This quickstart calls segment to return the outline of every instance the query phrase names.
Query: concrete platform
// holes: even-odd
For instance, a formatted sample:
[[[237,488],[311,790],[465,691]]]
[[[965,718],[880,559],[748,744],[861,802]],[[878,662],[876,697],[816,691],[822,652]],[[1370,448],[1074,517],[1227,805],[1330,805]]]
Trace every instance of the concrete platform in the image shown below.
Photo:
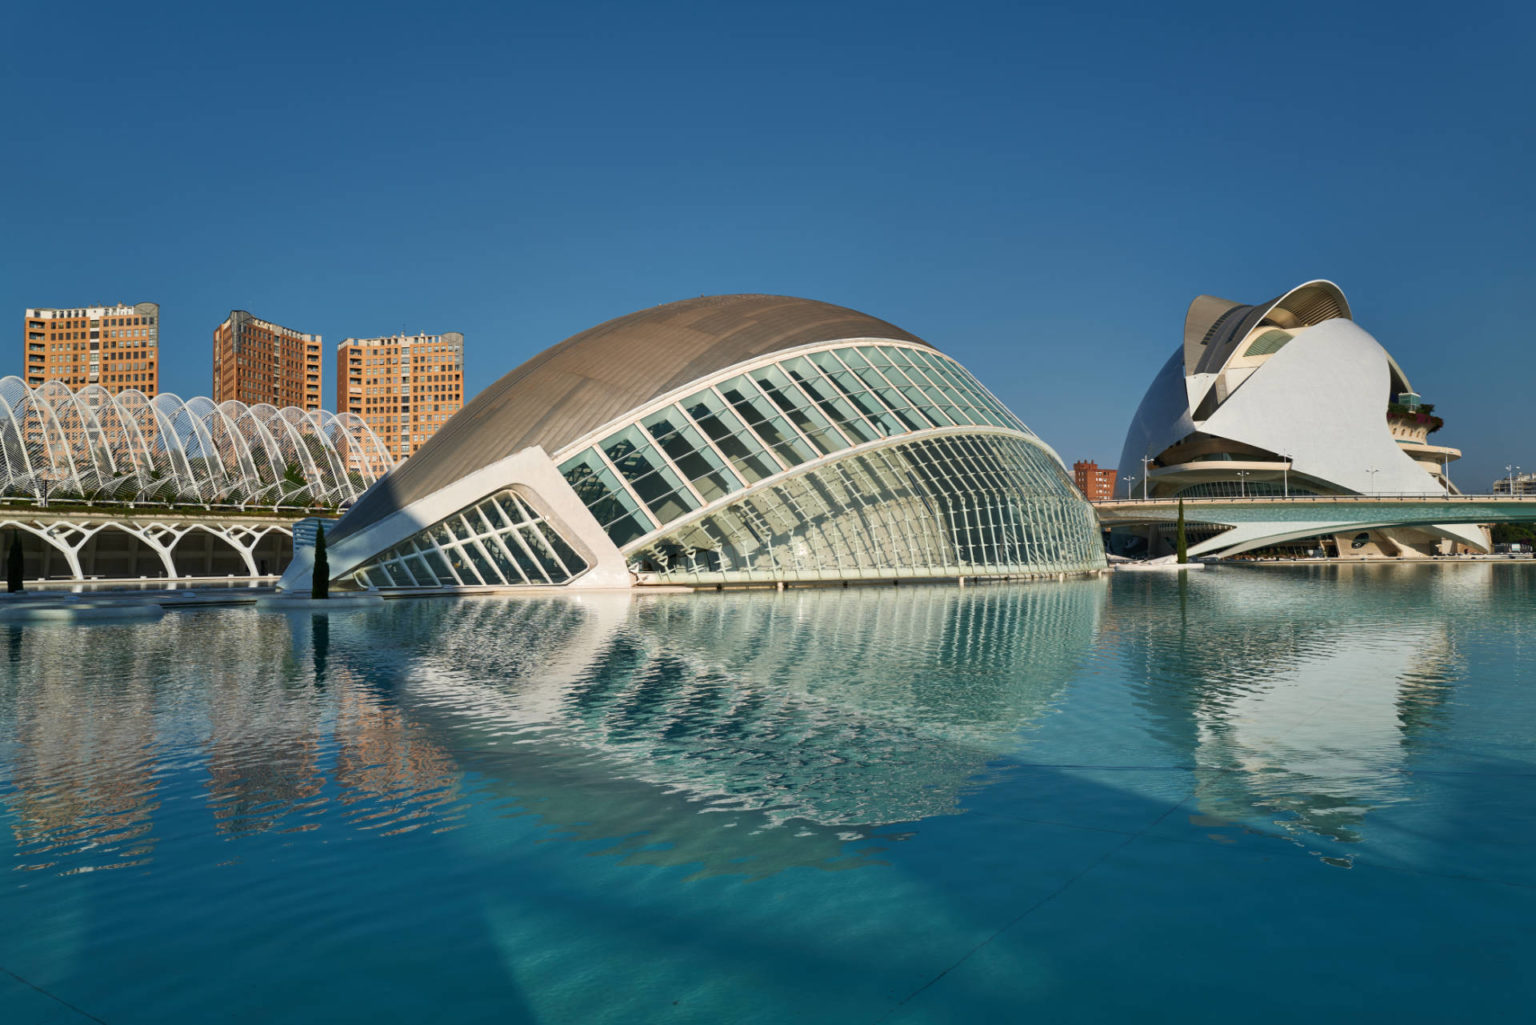
[[[18,600],[13,596],[0,605],[0,623],[24,625],[31,624],[53,624],[74,625],[154,621],[163,617],[164,611],[158,603],[140,598],[87,598],[50,596],[46,599]]]
[[[335,612],[381,607],[384,601],[383,595],[376,593],[340,593],[325,599],[315,599],[306,594],[284,594],[266,595],[257,599],[255,604],[258,609],[268,611],[282,611]]]

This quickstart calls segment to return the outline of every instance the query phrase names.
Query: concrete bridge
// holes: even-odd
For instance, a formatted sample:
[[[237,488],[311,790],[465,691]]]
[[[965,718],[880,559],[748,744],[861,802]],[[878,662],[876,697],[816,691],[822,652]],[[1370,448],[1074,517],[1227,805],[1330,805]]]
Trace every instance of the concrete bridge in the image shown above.
[[[294,524],[306,511],[279,512],[155,507],[141,505],[93,509],[51,509],[43,507],[0,506],[0,562],[6,557],[14,534],[22,540],[24,577],[28,580],[114,580],[254,577],[280,574],[292,557]]]
[[[1516,523],[1536,523],[1536,496],[1480,495],[1397,495],[1365,494],[1351,495],[1232,498],[1184,498],[1186,524],[1218,524],[1231,529],[1189,545],[1189,556],[1211,555],[1230,556],[1257,548],[1308,537],[1402,527],[1436,528],[1442,525]],[[1170,528],[1177,520],[1179,499],[1156,498],[1152,499],[1117,499],[1093,503],[1104,527],[1153,525]]]

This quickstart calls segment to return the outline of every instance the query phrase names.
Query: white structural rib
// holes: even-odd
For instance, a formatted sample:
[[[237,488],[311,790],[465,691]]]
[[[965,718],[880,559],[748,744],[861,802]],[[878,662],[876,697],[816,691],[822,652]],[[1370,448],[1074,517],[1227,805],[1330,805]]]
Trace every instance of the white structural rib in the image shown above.
[[[94,384],[77,392],[54,380],[32,389],[17,377],[0,378],[0,496],[142,502],[222,504],[253,508],[286,505],[341,504],[355,500],[393,465],[386,447],[359,416],[227,401],[218,405],[206,397],[181,398],[166,392],[151,397],[133,389],[115,395]]]

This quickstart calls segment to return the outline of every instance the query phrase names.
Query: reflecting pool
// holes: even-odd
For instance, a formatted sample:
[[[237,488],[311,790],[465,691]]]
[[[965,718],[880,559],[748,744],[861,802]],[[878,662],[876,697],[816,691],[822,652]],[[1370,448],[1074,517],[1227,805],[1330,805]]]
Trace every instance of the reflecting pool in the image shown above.
[[[1244,569],[1028,585],[410,601],[320,616],[233,609],[173,612],[151,625],[0,627],[0,855],[0,1022],[845,1022],[1498,1020],[1527,1017],[1536,991],[1536,703],[1528,660],[1536,651],[1536,566],[1487,564]]]

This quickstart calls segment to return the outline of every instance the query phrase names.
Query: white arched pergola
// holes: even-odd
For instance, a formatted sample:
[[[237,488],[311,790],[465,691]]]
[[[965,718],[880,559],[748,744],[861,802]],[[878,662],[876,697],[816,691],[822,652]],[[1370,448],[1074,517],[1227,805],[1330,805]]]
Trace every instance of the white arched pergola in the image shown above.
[[[359,416],[227,401],[219,404],[203,396],[184,399],[168,392],[150,396],[133,389],[115,395],[95,384],[77,392],[54,380],[32,389],[18,377],[0,378],[0,496],[226,504],[247,508],[282,505],[341,504],[353,501],[394,465],[385,445]]]

